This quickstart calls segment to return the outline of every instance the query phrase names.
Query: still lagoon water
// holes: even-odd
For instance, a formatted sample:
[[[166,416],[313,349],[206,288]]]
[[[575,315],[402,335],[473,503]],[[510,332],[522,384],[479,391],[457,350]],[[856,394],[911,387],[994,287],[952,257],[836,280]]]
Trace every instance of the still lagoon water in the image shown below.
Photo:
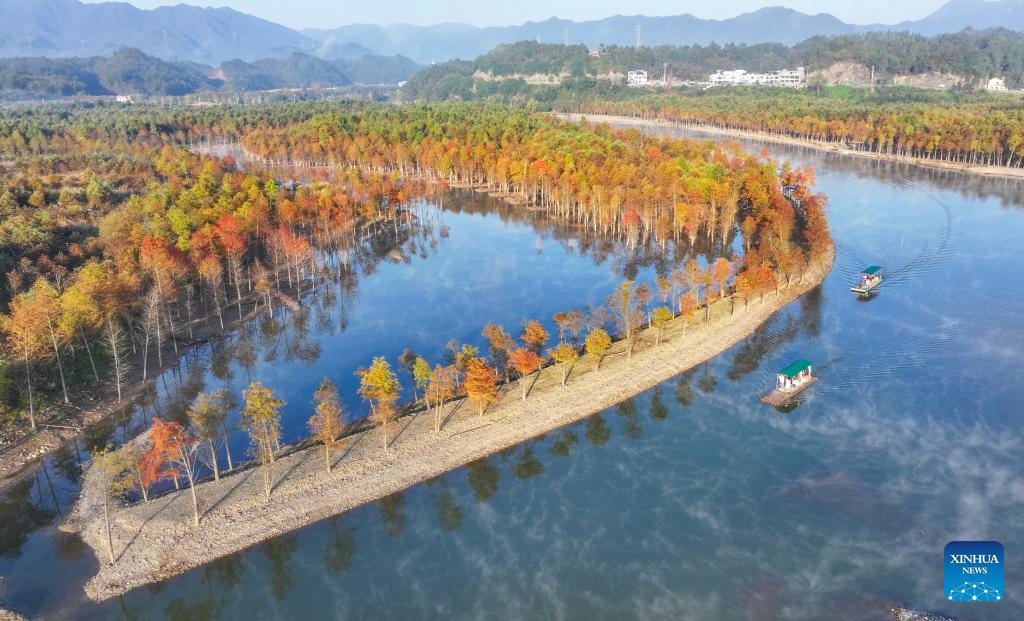
[[[680,257],[586,237],[480,195],[460,191],[422,209],[421,225],[409,234],[366,246],[351,256],[338,284],[309,297],[304,311],[246,327],[240,335],[191,357],[179,376],[160,381],[146,403],[111,420],[50,458],[34,479],[8,491],[0,504],[0,602],[39,618],[145,618],[762,619],[883,618],[887,600],[974,619],[1024,619],[1019,589],[1024,587],[1024,424],[1024,268],[1019,248],[1024,232],[1024,183],[926,170],[750,141],[744,146],[817,170],[818,188],[830,196],[829,219],[838,249],[836,268],[822,286],[780,313],[761,330],[709,363],[585,421],[326,522],[294,532],[180,577],[102,604],[87,602],[81,590],[97,562],[78,540],[56,529],[76,493],[77,454],[133,432],[147,415],[172,413],[195,392],[225,386],[238,391],[253,378],[275,387],[286,401],[285,441],[302,436],[312,391],[325,374],[338,382],[354,416],[363,415],[352,372],[378,354],[394,360],[406,346],[436,361],[450,338],[481,344],[480,327],[494,320],[515,331],[524,318],[545,318],[568,307],[600,304],[623,275],[650,281]],[[1006,547],[1006,597],[996,604],[947,602],[942,594],[943,548],[950,540],[998,540]],[[758,402],[779,368],[798,356],[814,360],[820,380],[797,408],[783,413]],[[877,297],[860,301],[847,290],[861,267],[883,264],[890,275]],[[245,451],[245,438],[237,433],[231,444],[236,458]]]

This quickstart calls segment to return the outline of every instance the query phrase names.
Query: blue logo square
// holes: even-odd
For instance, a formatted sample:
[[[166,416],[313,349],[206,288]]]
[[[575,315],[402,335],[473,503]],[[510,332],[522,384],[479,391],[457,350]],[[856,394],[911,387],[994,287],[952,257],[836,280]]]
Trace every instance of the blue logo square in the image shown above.
[[[945,595],[948,600],[973,602],[990,601],[1000,601],[1004,596],[1004,549],[1001,543],[993,541],[954,541],[947,544],[944,551],[944,581]]]

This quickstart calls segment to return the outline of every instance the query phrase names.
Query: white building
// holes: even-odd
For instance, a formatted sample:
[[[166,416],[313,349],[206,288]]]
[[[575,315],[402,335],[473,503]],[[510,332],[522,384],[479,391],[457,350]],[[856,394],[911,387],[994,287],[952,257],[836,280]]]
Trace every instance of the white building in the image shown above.
[[[709,80],[712,86],[743,85],[762,85],[794,87],[798,88],[804,86],[806,75],[805,67],[798,67],[794,70],[786,69],[765,73],[750,73],[741,69],[729,71],[718,71],[710,76]]]
[[[1007,87],[1003,78],[994,77],[987,81],[986,90],[991,91],[1008,91]]]
[[[131,95],[117,95],[116,98],[117,103],[128,104],[132,104],[133,102]]]
[[[643,70],[634,70],[627,73],[627,85],[631,87],[643,87],[648,85],[648,73]]]

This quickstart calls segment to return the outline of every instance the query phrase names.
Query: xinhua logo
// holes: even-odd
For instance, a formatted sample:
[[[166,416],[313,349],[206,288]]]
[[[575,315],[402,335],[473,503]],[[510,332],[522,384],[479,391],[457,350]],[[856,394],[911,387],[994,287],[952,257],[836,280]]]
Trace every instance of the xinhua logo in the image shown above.
[[[944,580],[945,594],[948,600],[957,601],[1000,601],[1004,595],[1004,547],[997,541],[953,541],[946,545],[944,553]]]

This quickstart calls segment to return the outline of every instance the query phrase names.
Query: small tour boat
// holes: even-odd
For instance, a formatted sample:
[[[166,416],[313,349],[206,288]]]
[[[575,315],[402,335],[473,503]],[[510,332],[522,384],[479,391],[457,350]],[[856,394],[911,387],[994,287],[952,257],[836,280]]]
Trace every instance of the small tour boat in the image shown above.
[[[802,392],[818,379],[812,375],[812,364],[810,360],[802,359],[794,362],[778,372],[777,377],[777,386],[772,392],[762,397],[761,401],[767,404],[775,406],[783,406],[791,402]]]
[[[882,268],[876,265],[865,268],[860,275],[860,280],[858,284],[850,289],[853,292],[862,295],[868,295],[883,282],[882,272]]]

